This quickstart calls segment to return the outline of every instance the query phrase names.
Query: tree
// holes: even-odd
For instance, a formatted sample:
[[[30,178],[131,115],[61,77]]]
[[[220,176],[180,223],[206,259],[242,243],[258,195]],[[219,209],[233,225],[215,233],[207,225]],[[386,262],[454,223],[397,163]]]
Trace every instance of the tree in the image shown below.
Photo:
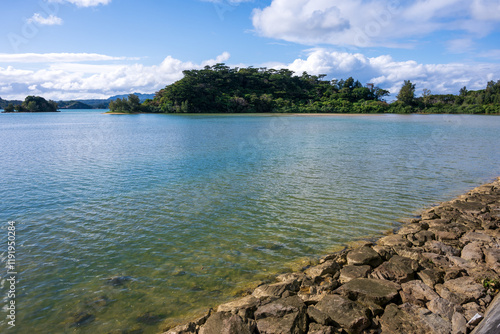
[[[466,97],[468,93],[468,91],[465,85],[464,87],[460,89],[459,94],[460,97]]]
[[[11,103],[9,103],[8,106],[5,107],[4,110],[5,113],[11,113],[15,111],[15,108],[13,104]]]
[[[412,84],[410,80],[405,80],[403,85],[398,95],[397,96],[397,100],[401,102],[406,105],[412,105],[414,102],[415,88],[415,84]]]
[[[426,109],[430,101],[431,94],[431,90],[424,88],[423,90],[422,99],[424,103]]]

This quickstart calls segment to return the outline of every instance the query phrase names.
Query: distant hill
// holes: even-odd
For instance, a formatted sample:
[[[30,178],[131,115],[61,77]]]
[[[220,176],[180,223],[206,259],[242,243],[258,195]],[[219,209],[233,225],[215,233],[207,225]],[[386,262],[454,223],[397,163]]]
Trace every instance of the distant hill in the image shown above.
[[[155,94],[147,94],[137,93],[133,93],[133,95],[137,95],[139,98],[141,103],[148,99],[153,99],[155,96]],[[127,97],[131,94],[121,94],[123,95],[118,95],[108,98],[107,101],[113,101],[119,98],[123,99],[124,98],[129,98]]]
[[[122,99],[127,98],[129,94],[123,94],[119,95],[113,96],[107,99],[87,99],[67,101],[58,101],[58,104],[61,109],[109,109],[109,103],[118,99],[118,98]],[[153,99],[156,94],[152,94],[132,93],[139,97],[141,103],[148,99]]]
[[[78,101],[59,101],[58,103],[59,109],[94,109],[94,107],[88,104]]]
[[[57,101],[58,107],[60,109],[109,109],[109,103],[118,99],[128,98],[129,94],[123,94],[110,97],[107,99],[83,99],[81,100]],[[0,97],[0,109],[4,109],[6,107],[11,103],[15,106],[17,105],[21,105],[23,101],[15,100],[5,100]],[[132,93],[139,97],[141,103],[149,99],[153,99],[156,94],[152,94]]]

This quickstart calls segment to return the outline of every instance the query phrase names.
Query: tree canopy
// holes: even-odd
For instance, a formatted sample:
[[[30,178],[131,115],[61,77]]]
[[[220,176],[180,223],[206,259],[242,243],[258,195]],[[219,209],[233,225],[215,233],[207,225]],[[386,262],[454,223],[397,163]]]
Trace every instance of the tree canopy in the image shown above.
[[[14,105],[13,103],[9,103],[4,109],[4,112],[57,112],[58,107],[56,102],[50,100],[48,101],[42,97],[38,96],[27,96],[24,101],[20,104]]]
[[[231,68],[222,63],[199,70],[190,70],[184,71],[184,78],[166,87],[158,92],[154,99],[146,102],[151,111],[175,113],[249,113],[278,112],[307,112],[311,113],[354,112],[383,112],[386,104],[382,99],[390,93],[386,90],[376,87],[364,87],[359,81],[352,78],[330,81],[324,79],[326,75],[310,75],[305,72],[297,76],[293,71],[286,69],[279,70],[263,68]]]

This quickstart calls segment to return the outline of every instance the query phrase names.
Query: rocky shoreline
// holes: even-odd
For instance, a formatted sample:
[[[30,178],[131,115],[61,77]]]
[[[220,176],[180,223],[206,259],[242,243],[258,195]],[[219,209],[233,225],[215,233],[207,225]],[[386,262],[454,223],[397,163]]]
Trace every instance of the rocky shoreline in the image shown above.
[[[499,288],[500,274],[500,177],[495,182],[478,187],[455,199],[424,211],[419,218],[412,219],[394,234],[383,237],[375,243],[366,242],[357,248],[349,248],[322,258],[319,265],[307,268],[301,272],[279,275],[276,283],[261,285],[243,298],[218,306],[217,310],[211,310],[204,316],[190,323],[167,330],[164,334],[252,334],[291,333],[295,334],[364,333],[422,333],[485,334],[498,325],[500,316],[500,295],[496,297]]]

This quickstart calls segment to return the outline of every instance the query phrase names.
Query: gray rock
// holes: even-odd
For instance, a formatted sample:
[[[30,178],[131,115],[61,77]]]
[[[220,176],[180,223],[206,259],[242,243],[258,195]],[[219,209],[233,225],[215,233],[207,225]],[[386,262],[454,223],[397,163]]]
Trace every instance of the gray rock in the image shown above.
[[[247,296],[234,301],[223,304],[218,307],[217,312],[232,312],[230,313],[238,314],[244,318],[247,317],[251,318],[256,310],[260,303],[260,300],[252,295]]]
[[[322,276],[329,274],[335,274],[340,268],[339,264],[333,260],[328,260],[321,264],[307,269],[305,272],[306,275],[312,279],[315,279]]]
[[[461,256],[463,259],[477,262],[481,262],[482,261],[484,256],[481,245],[479,242],[472,242],[468,244],[462,249]]]
[[[343,284],[357,278],[366,278],[371,270],[371,267],[368,265],[360,265],[362,266],[354,265],[350,265],[343,267],[340,271],[339,281]]]
[[[369,247],[361,247],[350,251],[347,255],[347,261],[348,265],[369,265],[373,267],[378,266],[382,261],[382,260],[378,253]]]
[[[378,242],[379,245],[390,247],[395,247],[399,246],[404,247],[408,247],[412,245],[410,241],[405,237],[403,235],[395,234],[396,235],[391,235],[381,238]]]
[[[403,283],[413,279],[415,271],[418,270],[418,262],[410,259],[399,256],[393,256],[389,261],[385,262],[378,267],[372,272],[371,277],[379,279],[391,280]]]
[[[443,282],[443,278],[445,273],[443,271],[431,269],[425,269],[425,270],[418,272],[418,275],[421,280],[427,285],[432,288],[437,284]]]
[[[484,287],[480,284],[476,282],[473,278],[469,277],[462,277],[447,281],[442,285],[453,293],[463,296],[466,303],[467,302],[477,300],[481,298],[486,292]]]
[[[199,334],[252,334],[252,330],[251,326],[244,321],[240,316],[234,314],[228,313],[222,313],[218,312],[213,314],[209,317],[204,325],[199,329]]]
[[[468,202],[457,200],[449,202],[451,203],[449,204],[454,208],[458,210],[463,213],[473,215],[478,215],[485,211],[485,206],[483,203],[479,202]]]
[[[411,223],[406,225],[405,225],[400,229],[397,232],[397,234],[407,235],[411,234],[415,234],[418,233],[423,230],[423,228],[422,224],[416,223]]]
[[[463,235],[467,232],[468,229],[463,225],[461,224],[449,224],[445,226],[441,226],[429,227],[429,231],[432,231],[435,235],[437,240],[457,240]]]
[[[451,323],[426,309],[410,304],[403,304],[400,308],[394,304],[390,304],[386,308],[383,316],[381,317],[380,321],[382,333],[401,334],[432,334],[430,333],[440,334],[449,333],[451,330]]]
[[[309,306],[307,310],[308,317],[314,322],[318,324],[325,325],[334,325],[334,323],[332,319],[325,313],[321,311],[314,306]]]
[[[376,251],[383,260],[389,260],[394,254],[393,255],[394,251],[390,247],[379,245],[375,245],[371,248]]]
[[[260,334],[305,334],[307,329],[307,316],[305,312],[304,313],[294,312],[296,313],[291,313],[279,318],[271,317],[257,320],[257,329]]]
[[[309,329],[307,333],[310,334],[333,334],[337,333],[334,327],[328,326],[324,326],[316,323],[312,323],[310,324],[309,325]],[[341,332],[339,331],[337,332],[339,333]]]
[[[196,330],[196,326],[194,323],[190,323],[188,324],[177,326],[163,333],[164,334],[193,334],[197,333]]]
[[[459,256],[461,252],[460,250],[445,244],[442,242],[434,240],[433,240],[426,242],[424,245],[424,249],[428,252],[430,252],[442,255],[450,255]]]
[[[297,296],[291,296],[293,297],[283,298],[262,306],[261,306],[254,312],[255,321],[263,318],[274,317],[278,318],[290,313],[305,313],[306,307],[302,300]]]
[[[452,330],[451,334],[467,334],[467,322],[465,318],[461,313],[457,312],[456,311],[453,315],[452,320]]]
[[[359,333],[364,329],[368,328],[371,324],[371,321],[369,317],[369,310],[360,304],[338,295],[328,295],[316,305],[316,309],[317,309],[325,314],[335,323],[339,325],[349,333]]]
[[[371,302],[378,305],[384,306],[398,296],[398,292],[401,288],[399,284],[385,280],[362,278],[355,279],[348,282],[336,290],[334,291],[352,300],[357,300]]]
[[[257,298],[261,299],[273,296],[277,297],[281,297],[285,291],[290,291],[297,292],[300,286],[297,282],[284,282],[286,283],[265,284],[258,287],[253,291],[252,295]]]
[[[454,313],[459,306],[454,304],[447,300],[443,298],[439,297],[436,298],[427,303],[427,307],[431,312],[451,321]]]
[[[432,289],[427,285],[421,281],[417,280],[413,280],[406,283],[401,284],[402,291],[400,293],[403,303],[410,303],[424,307],[427,303],[438,298],[439,298],[438,294]]]
[[[412,235],[407,236],[407,237],[413,244],[417,246],[421,246],[425,244],[427,241],[434,240],[435,238],[435,234],[431,231],[424,230],[419,232]]]
[[[435,286],[435,290],[440,296],[441,297],[453,303],[454,304],[460,305],[466,303],[468,299],[466,296],[452,292],[445,287],[441,284],[436,284]]]
[[[490,266],[500,265],[500,248],[487,248],[489,249],[484,249],[483,251],[485,258],[485,262]]]
[[[460,240],[463,244],[468,244],[466,243],[477,241],[477,242],[481,242],[487,244],[494,242],[494,239],[486,233],[477,231],[470,231],[465,234]]]

